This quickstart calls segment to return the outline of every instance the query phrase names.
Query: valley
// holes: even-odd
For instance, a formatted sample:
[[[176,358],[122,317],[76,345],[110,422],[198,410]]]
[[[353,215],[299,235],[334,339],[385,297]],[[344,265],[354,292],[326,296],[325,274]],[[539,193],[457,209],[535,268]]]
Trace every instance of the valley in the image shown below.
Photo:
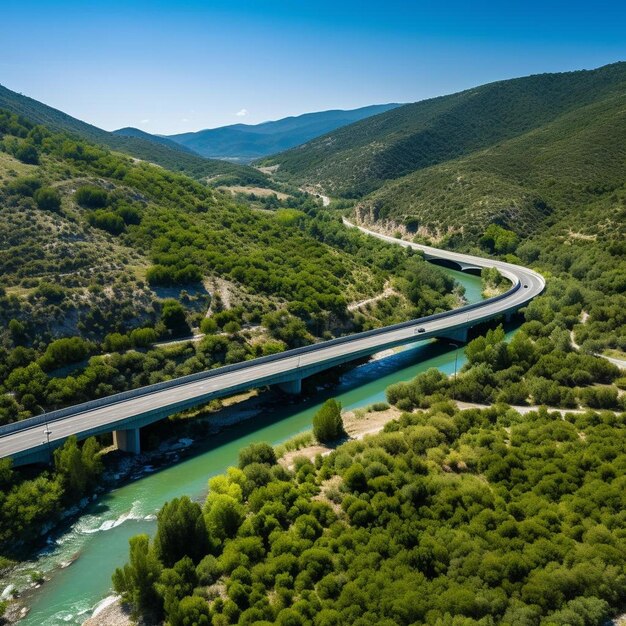
[[[6,586],[16,581],[30,612],[23,625],[80,624],[111,591],[133,616],[154,624],[296,624],[309,626],[382,624],[604,626],[625,610],[626,377],[621,358],[626,351],[626,168],[624,113],[626,63],[589,70],[536,75],[496,82],[407,105],[383,105],[163,137],[128,127],[111,134],[2,87],[0,95],[0,569]],[[123,417],[141,436],[141,451],[158,452],[163,439],[181,444],[169,460],[92,501],[103,476],[118,471],[131,448],[109,433]],[[228,408],[233,423],[220,426],[221,398],[254,387],[260,391]],[[11,447],[22,434],[46,463],[19,467],[21,448]],[[253,166],[215,160],[206,156],[253,161]],[[66,409],[71,416],[55,422],[55,411]],[[27,588],[45,577],[41,590]]]

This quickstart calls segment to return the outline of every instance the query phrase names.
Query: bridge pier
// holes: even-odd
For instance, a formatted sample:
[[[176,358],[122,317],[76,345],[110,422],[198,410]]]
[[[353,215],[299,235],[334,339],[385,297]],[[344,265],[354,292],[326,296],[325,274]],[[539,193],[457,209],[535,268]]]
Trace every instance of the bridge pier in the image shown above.
[[[292,395],[297,395],[301,393],[302,387],[302,379],[295,379],[295,380],[284,382],[277,385],[280,390],[287,394]]]
[[[113,431],[113,440],[115,447],[119,450],[136,455],[141,453],[140,444],[140,428],[132,428],[134,429],[118,430]]]

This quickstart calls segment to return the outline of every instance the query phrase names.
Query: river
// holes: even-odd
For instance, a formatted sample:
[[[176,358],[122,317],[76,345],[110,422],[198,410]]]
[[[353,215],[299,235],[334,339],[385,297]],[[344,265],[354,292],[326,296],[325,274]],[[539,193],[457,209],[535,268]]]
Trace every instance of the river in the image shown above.
[[[436,367],[446,373],[454,372],[456,355],[459,368],[465,361],[463,351],[436,342],[421,342],[383,359],[368,362],[347,372],[336,386],[299,403],[290,404],[229,428],[211,438],[197,454],[169,467],[159,470],[100,497],[64,534],[57,538],[32,561],[21,566],[19,570],[38,569],[51,578],[28,598],[29,615],[20,622],[21,626],[59,626],[63,624],[80,624],[87,618],[96,604],[111,593],[111,573],[126,561],[128,550],[128,539],[138,533],[153,533],[155,529],[155,514],[166,501],[184,494],[200,500],[206,492],[208,478],[236,463],[239,449],[252,442],[261,441],[277,444],[311,428],[312,416],[328,397],[338,398],[345,409],[354,409],[385,399],[385,389],[393,383],[409,379],[431,367]],[[472,303],[481,299],[480,278],[452,270],[445,270],[466,287],[466,299]],[[77,554],[78,558],[70,567],[59,568]]]

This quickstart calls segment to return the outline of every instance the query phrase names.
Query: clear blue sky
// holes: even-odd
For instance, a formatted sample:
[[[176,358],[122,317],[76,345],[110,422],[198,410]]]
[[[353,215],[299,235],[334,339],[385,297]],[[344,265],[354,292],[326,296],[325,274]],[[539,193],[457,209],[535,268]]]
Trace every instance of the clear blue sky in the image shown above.
[[[626,10],[624,2],[479,1],[317,0],[269,0],[137,1],[101,0],[97,2],[4,0],[0,9],[0,83],[108,130],[133,125],[150,132],[174,133],[240,122],[253,123],[328,108],[353,108],[373,103],[414,101],[459,90],[490,81],[535,73],[591,68],[626,58]]]

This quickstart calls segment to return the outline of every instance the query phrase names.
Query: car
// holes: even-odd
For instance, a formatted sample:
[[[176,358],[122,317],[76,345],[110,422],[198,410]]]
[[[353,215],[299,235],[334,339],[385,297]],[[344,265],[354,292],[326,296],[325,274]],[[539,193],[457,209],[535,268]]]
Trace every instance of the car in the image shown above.
[[[528,288],[528,285],[526,284],[524,284],[524,288]]]
[[[414,332],[414,334],[419,334],[427,332],[425,331],[427,330],[423,327],[418,327]]]

